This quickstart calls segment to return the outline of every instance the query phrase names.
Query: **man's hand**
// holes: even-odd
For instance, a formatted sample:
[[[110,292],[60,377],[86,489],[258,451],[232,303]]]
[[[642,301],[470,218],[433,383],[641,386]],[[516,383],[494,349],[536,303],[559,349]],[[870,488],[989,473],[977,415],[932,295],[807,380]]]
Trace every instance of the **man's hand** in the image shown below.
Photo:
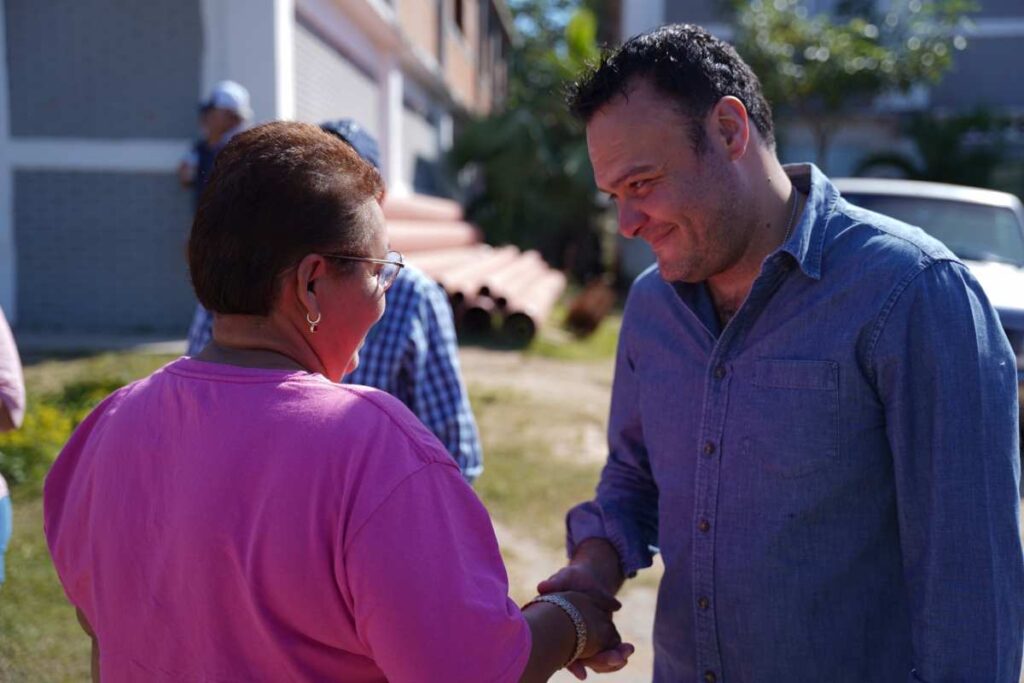
[[[579,680],[586,680],[588,667],[597,673],[610,673],[624,668],[628,662],[628,657],[636,650],[631,643],[621,643],[615,647],[604,651],[586,659],[582,659],[572,663],[567,669]]]
[[[592,594],[596,597],[613,599],[624,580],[619,555],[612,544],[605,539],[589,538],[578,545],[570,564],[538,584],[538,592],[542,594],[561,591],[577,591]]]
[[[600,604],[617,610],[621,605],[614,597],[624,580],[619,554],[606,539],[590,538],[585,540],[578,546],[570,564],[537,585],[538,592],[542,594],[566,591],[576,591],[591,596]],[[587,677],[586,667],[601,674],[616,671],[625,666],[634,649],[630,643],[620,643],[615,646],[573,663],[568,669],[578,679],[583,680]]]

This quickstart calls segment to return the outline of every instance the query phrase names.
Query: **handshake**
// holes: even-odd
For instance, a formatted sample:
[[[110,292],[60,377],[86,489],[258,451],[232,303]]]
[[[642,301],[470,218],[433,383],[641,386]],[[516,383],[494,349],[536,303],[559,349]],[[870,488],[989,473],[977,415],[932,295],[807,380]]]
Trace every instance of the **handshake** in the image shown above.
[[[615,672],[625,667],[634,649],[632,644],[622,642],[612,620],[613,613],[622,607],[614,596],[624,581],[617,551],[604,539],[589,539],[580,544],[570,564],[540,583],[537,588],[540,595],[524,607],[524,612],[537,603],[549,603],[560,607],[571,619],[576,631],[575,647],[566,668],[580,680],[586,679],[588,667],[598,673]]]

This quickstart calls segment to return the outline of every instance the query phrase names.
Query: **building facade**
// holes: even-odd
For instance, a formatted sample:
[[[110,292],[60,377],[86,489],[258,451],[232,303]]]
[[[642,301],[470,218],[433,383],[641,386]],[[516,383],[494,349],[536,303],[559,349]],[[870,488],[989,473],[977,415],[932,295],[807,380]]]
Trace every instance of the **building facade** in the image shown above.
[[[216,81],[232,78],[249,88],[256,122],[283,118],[311,122],[352,116],[379,139],[389,194],[446,194],[447,182],[440,166],[459,118],[501,106],[505,91],[505,62],[512,33],[511,18],[502,0],[150,0],[128,3],[117,0],[0,0],[0,197],[0,304],[18,331],[184,333],[194,305],[184,255],[191,214],[191,195],[178,184],[174,169],[196,135],[196,104]]]

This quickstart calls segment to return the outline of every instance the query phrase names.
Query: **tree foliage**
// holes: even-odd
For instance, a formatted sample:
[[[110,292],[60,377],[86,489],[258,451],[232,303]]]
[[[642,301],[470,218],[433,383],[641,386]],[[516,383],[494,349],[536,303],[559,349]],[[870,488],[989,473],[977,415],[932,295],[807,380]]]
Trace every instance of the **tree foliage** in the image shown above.
[[[815,131],[819,164],[825,159],[830,137],[846,115],[871,103],[878,95],[906,91],[916,84],[937,83],[952,64],[954,52],[967,46],[963,34],[967,13],[976,8],[972,0],[892,0],[884,10],[875,10],[875,3],[858,0],[841,1],[835,13],[810,15],[803,0],[753,0],[734,4],[738,29],[736,46],[760,78],[767,98],[778,110],[791,112]]]
[[[468,205],[468,216],[480,225],[490,243],[513,243],[525,248],[539,248],[550,262],[586,271],[593,267],[592,259],[581,255],[592,250],[594,218],[598,212],[592,175],[582,127],[567,112],[563,98],[564,86],[591,60],[597,58],[597,19],[593,12],[571,0],[517,0],[509,3],[520,32],[520,43],[512,49],[509,66],[509,93],[505,109],[488,117],[469,121],[458,133],[450,156],[453,167],[463,175],[473,177],[477,192]]]
[[[886,152],[870,155],[862,160],[855,171],[858,175],[878,172],[895,173],[906,178],[984,187],[993,186],[995,171],[1004,160],[1002,137],[1009,128],[1009,121],[982,109],[966,114],[949,117],[939,117],[920,113],[910,117],[905,126],[905,133],[915,147],[916,155],[912,157],[896,152]]]

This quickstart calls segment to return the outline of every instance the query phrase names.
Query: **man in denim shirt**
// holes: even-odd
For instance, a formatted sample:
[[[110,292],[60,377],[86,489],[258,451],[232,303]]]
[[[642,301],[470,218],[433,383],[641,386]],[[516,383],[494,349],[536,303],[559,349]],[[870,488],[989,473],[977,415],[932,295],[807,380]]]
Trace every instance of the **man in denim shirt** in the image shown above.
[[[613,593],[660,549],[665,565],[654,628],[656,683],[976,681],[1018,683],[1024,633],[1024,565],[1019,534],[1019,455],[1014,357],[991,306],[967,269],[944,246],[913,227],[848,204],[819,170],[809,165],[782,167],[776,159],[771,114],[756,77],[729,46],[695,26],[675,25],[633,38],[575,84],[570,105],[585,123],[597,185],[617,202],[621,234],[650,242],[658,265],[639,277],[628,297],[619,346],[609,428],[609,457],[594,499],[571,510],[567,518],[570,564],[540,586],[542,592],[572,588]],[[621,652],[609,650],[585,663],[599,671],[621,662]]]

